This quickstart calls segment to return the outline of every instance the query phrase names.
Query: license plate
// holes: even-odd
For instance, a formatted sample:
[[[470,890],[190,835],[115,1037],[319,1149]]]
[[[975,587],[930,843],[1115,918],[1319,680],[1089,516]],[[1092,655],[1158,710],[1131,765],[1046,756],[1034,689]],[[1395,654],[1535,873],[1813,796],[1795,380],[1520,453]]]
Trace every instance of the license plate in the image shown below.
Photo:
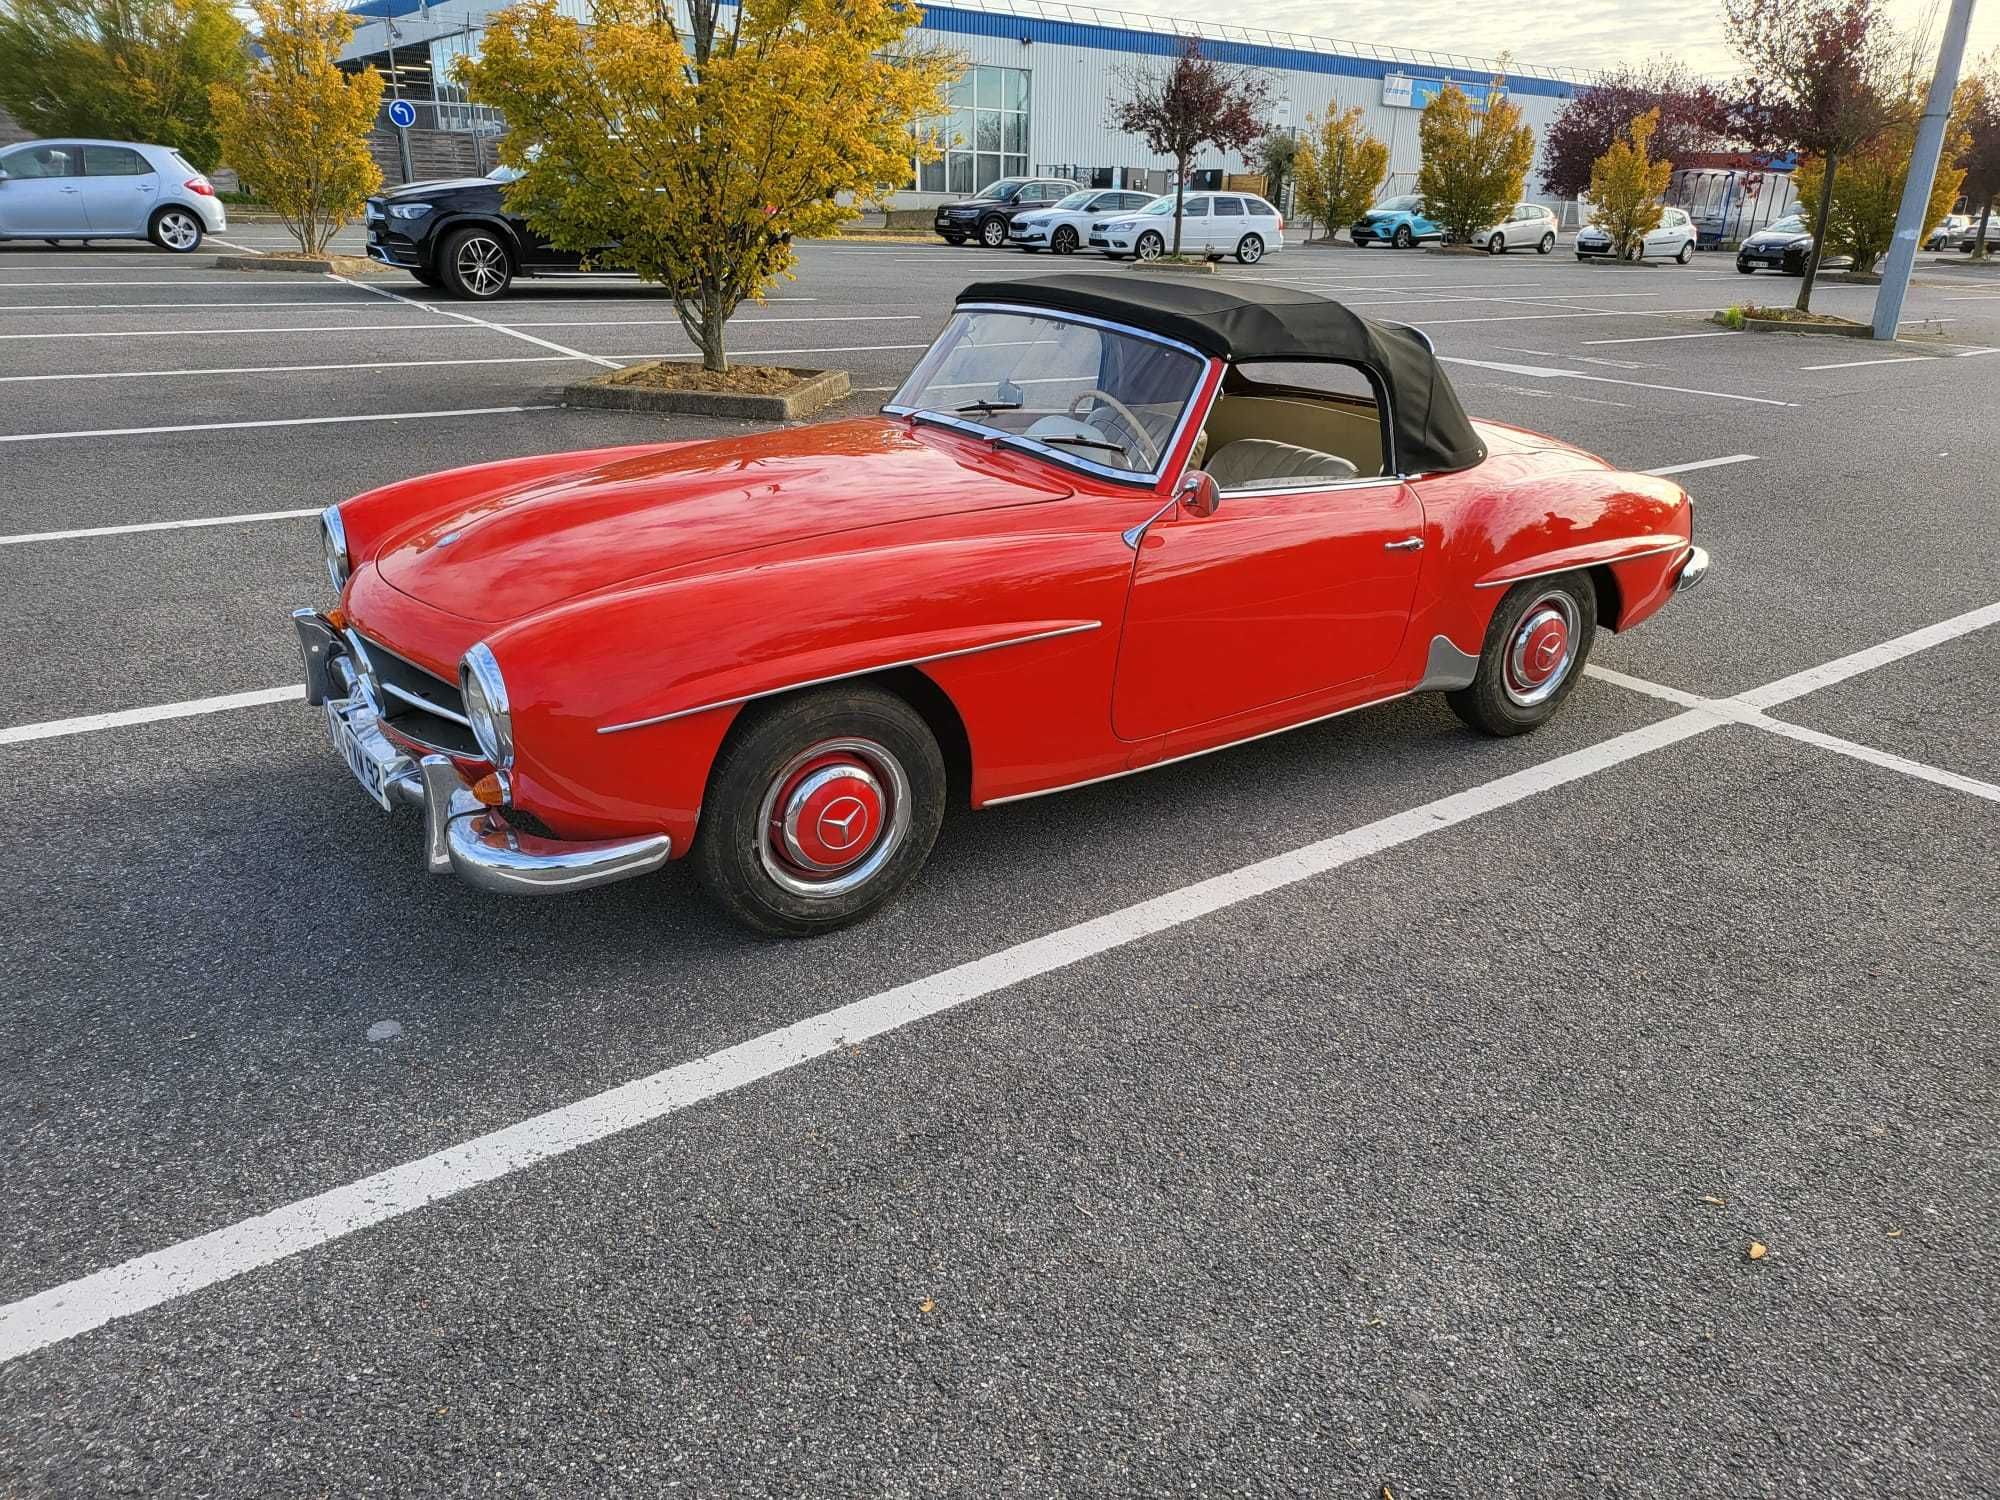
[[[354,725],[350,721],[350,714],[366,712],[365,708],[358,709],[353,700],[329,700],[325,706],[330,737],[336,750],[367,794],[386,812],[391,810],[386,766],[370,755]]]

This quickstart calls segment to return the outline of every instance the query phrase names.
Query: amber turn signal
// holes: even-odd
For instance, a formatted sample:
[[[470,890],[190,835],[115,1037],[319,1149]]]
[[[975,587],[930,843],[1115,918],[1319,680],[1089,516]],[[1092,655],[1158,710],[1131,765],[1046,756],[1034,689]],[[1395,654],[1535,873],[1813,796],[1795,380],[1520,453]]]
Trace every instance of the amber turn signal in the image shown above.
[[[498,771],[481,777],[470,789],[473,797],[484,806],[495,807],[503,805],[507,799],[508,789]]]
[[[337,606],[327,612],[326,617],[327,621],[336,632],[344,632],[348,626],[348,619],[342,609]]]

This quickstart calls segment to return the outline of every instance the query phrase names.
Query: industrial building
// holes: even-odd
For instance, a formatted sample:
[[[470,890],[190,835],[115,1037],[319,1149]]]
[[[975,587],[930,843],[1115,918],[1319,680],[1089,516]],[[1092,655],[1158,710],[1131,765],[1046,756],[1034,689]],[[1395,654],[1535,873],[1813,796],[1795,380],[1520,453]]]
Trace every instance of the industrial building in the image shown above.
[[[952,49],[970,65],[955,91],[948,125],[957,142],[942,160],[917,168],[894,206],[918,207],[969,194],[1000,177],[1031,173],[1069,177],[1085,184],[1161,190],[1170,187],[1173,163],[1108,124],[1121,73],[1176,53],[1185,37],[1196,37],[1209,57],[1266,71],[1272,80],[1270,118],[1274,128],[1301,131],[1328,111],[1361,106],[1369,129],[1390,146],[1389,192],[1409,190],[1419,165],[1418,119],[1424,104],[1449,82],[1480,98],[1499,68],[1488,59],[1408,48],[1384,47],[1044,0],[960,0],[925,7],[919,43]],[[449,84],[451,60],[475,47],[494,6],[489,0],[365,0],[352,11],[360,24],[344,61],[380,68],[390,82],[386,97],[411,100],[419,118],[411,137],[416,175],[479,170],[492,161],[491,138],[499,123]],[[1586,75],[1514,62],[1506,70],[1506,92],[1540,136]],[[1197,168],[1238,172],[1250,165],[1237,156],[1212,153]],[[392,181],[400,167],[384,119],[381,154]],[[563,0],[564,9],[586,18],[589,0]]]

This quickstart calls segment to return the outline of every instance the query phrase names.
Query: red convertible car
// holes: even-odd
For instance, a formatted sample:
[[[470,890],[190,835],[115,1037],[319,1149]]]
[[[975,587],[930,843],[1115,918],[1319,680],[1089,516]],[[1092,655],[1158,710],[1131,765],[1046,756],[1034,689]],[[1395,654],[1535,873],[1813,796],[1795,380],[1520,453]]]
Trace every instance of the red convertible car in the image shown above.
[[[758,929],[804,935],[856,921],[918,873],[953,797],[981,808],[1128,775],[1419,692],[1442,691],[1463,721],[1489,734],[1519,734],[1547,721],[1575,685],[1597,629],[1629,630],[1708,570],[1683,489],[1518,428],[1469,421],[1424,335],[1284,286],[1078,274],[969,286],[946,327],[880,416],[726,438],[524,458],[409,479],[327,509],[323,542],[338,607],[294,615],[314,702],[348,766],[377,803],[423,806],[429,867],[498,891],[557,892],[635,876],[685,854],[725,909]]]

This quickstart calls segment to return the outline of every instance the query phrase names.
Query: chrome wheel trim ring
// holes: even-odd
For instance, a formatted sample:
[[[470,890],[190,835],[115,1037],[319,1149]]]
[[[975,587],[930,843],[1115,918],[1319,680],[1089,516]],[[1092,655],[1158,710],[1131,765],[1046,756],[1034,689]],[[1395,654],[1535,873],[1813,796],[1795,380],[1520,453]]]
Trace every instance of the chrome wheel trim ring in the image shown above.
[[[498,242],[484,236],[475,236],[467,239],[459,246],[454,259],[454,268],[461,282],[478,297],[494,295],[505,283],[506,251]]]
[[[1575,664],[1578,612],[1575,600],[1564,590],[1551,589],[1536,597],[1524,612],[1511,637],[1501,663],[1502,688],[1508,700],[1519,707],[1533,708],[1549,700],[1567,679]]]
[[[816,743],[790,759],[772,779],[760,803],[755,831],[760,864],[768,877],[788,893],[809,899],[832,899],[849,894],[877,876],[906,839],[911,821],[911,795],[907,774],[896,756],[879,742],[861,737],[842,737]],[[879,791],[887,808],[873,842],[859,859],[816,875],[800,844],[797,820],[825,772],[851,775],[856,772]],[[827,764],[802,779],[800,773],[820,760]],[[797,852],[803,860],[795,866],[787,856]],[[778,800],[789,791],[784,809]]]
[[[191,250],[199,241],[199,230],[192,218],[184,212],[171,211],[161,216],[158,231],[161,239],[169,248],[179,251]]]

